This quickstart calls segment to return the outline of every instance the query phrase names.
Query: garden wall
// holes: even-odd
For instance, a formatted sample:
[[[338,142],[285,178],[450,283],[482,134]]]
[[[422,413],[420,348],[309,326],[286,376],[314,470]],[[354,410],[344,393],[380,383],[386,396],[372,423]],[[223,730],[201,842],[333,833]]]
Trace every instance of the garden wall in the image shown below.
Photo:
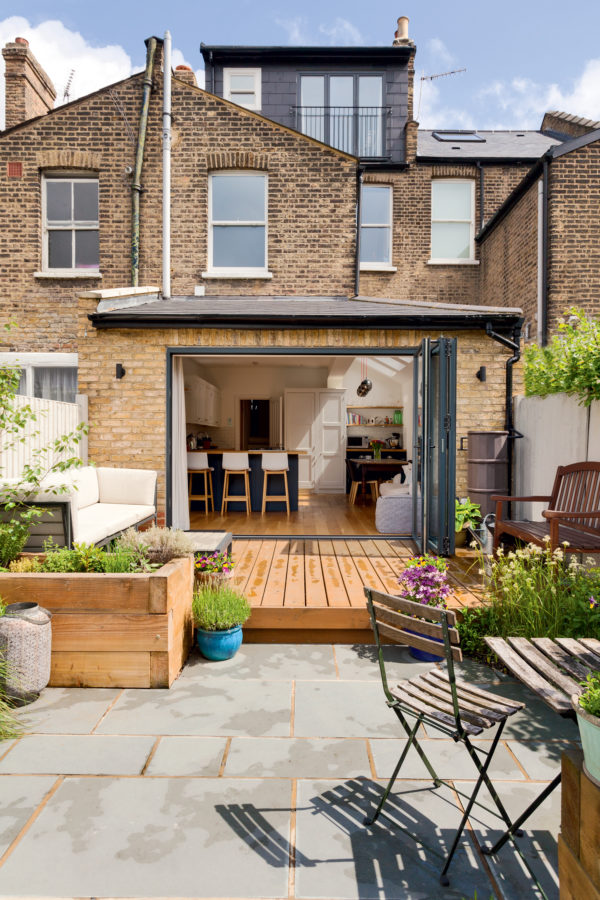
[[[600,461],[600,402],[594,402],[587,408],[579,405],[576,398],[563,393],[542,397],[517,397],[515,401],[515,428],[525,436],[515,441],[515,469],[514,494],[518,496],[537,495],[550,495],[557,466],[584,461]],[[513,514],[515,518],[542,520],[541,512],[545,504],[517,504]]]

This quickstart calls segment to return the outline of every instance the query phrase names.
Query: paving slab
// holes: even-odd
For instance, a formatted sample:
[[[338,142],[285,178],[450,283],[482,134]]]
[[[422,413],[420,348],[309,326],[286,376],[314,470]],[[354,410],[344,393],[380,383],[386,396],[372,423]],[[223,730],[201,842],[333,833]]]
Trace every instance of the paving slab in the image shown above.
[[[222,736],[237,735],[266,736],[289,736],[291,711],[291,682],[245,681],[223,677],[217,680],[178,680],[171,689],[126,689],[98,728],[98,733],[113,734],[198,735]]]
[[[297,682],[295,693],[295,708],[294,731],[295,736],[318,737],[392,737],[398,734],[399,724],[395,715],[386,705],[383,691],[379,683],[355,682],[341,682],[321,683]]]
[[[350,779],[342,782],[300,782],[298,786],[298,808],[296,820],[296,897],[335,900],[436,900],[440,898],[478,898],[486,900],[493,894],[491,884],[468,836],[464,835],[450,869],[450,888],[440,887],[439,876],[445,853],[453,839],[461,814],[450,800],[450,790],[425,788],[419,783],[404,782],[390,796],[386,816],[370,827],[363,826],[365,812],[373,811],[383,791],[384,784],[366,779]],[[409,836],[407,831],[429,845],[429,849]]]
[[[227,759],[224,775],[231,776],[306,778],[321,778],[371,775],[366,741],[362,739],[319,739],[301,738],[273,739],[233,738]]]
[[[26,730],[31,733],[87,734],[94,728],[115,698],[119,695],[121,689],[67,688],[46,688],[37,700],[18,711],[19,719]]]
[[[563,741],[544,742],[534,741],[529,742],[510,740],[506,742],[510,749],[531,779],[551,781],[558,773],[561,767],[561,757],[563,752],[569,749],[573,749],[580,744],[575,742]]]
[[[375,645],[357,645],[335,645],[335,654],[341,680],[381,681],[378,662],[377,649]],[[382,649],[389,679],[393,681],[409,678],[430,670],[432,663],[423,663],[415,660],[410,656],[408,648],[395,645],[387,645]]]
[[[154,737],[138,737],[103,735],[25,735],[0,762],[0,774],[21,774],[108,775],[137,775],[141,773],[154,743]]]
[[[24,776],[1,776],[0,781],[0,857],[4,854],[10,845],[14,841],[33,813],[56,782],[56,777]],[[0,886],[4,878],[0,875]]]
[[[197,736],[173,737],[162,737],[145,773],[146,776],[218,776],[227,744],[227,738],[195,737]]]
[[[18,844],[2,868],[2,891],[5,896],[116,897],[174,897],[279,898],[288,896],[290,805],[290,782],[282,780],[167,779],[149,778],[66,778],[32,825],[26,839]]]
[[[557,842],[560,823],[560,790],[555,790],[524,825],[524,836],[515,840],[515,848],[509,842],[495,856],[486,858],[502,892],[503,900],[519,900],[542,897],[521,857],[520,852],[535,876],[540,882],[549,900],[559,900]],[[513,820],[539,795],[544,785],[537,783],[506,783],[497,785],[500,798]],[[490,846],[504,831],[501,821],[479,807],[471,818],[471,824],[480,846]],[[480,802],[493,809],[493,803],[487,789],[481,788]],[[464,783],[456,782],[457,789],[463,790],[468,787]]]
[[[450,740],[425,740],[420,743],[439,777],[446,779],[476,779],[479,774],[464,745]],[[372,739],[370,742],[377,776],[381,778],[390,777],[397,762],[407,742],[406,740]],[[497,778],[515,780],[523,780],[525,776],[506,747],[501,744],[496,748],[489,772],[492,779]],[[412,747],[407,755],[399,776],[405,778],[428,779],[429,775],[416,750]],[[478,741],[477,748],[487,752],[491,745],[491,741]]]
[[[212,662],[204,659],[196,649],[192,652],[180,676],[180,681],[192,680],[199,681],[211,677],[227,677],[246,680],[251,679],[283,681],[296,680],[335,680],[337,676],[332,645],[254,644],[243,644],[233,659],[220,662]]]

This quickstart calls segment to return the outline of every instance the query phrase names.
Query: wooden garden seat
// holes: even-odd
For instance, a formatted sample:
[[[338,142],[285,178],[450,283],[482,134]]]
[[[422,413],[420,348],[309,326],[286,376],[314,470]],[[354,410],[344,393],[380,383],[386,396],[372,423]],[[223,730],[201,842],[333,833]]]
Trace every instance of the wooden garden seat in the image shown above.
[[[496,518],[494,536],[494,553],[498,548],[502,534],[511,535],[520,541],[544,547],[547,543],[552,551],[566,543],[569,551],[596,554],[600,553],[600,462],[581,462],[557,468],[552,494],[547,496],[512,497],[494,494],[491,499],[496,501]],[[503,518],[503,504],[507,502],[547,502],[549,507],[541,513],[547,522],[533,522],[525,520],[509,520]]]
[[[431,607],[365,588],[368,609],[376,642],[382,684],[388,707],[394,711],[408,739],[375,813],[364,820],[366,825],[372,825],[379,816],[411,746],[416,750],[437,787],[448,783],[438,777],[419,738],[422,723],[438,730],[464,745],[480,775],[471,792],[462,796],[466,798],[463,816],[440,875],[442,885],[449,884],[447,872],[481,786],[485,784],[498,811],[498,815],[511,830],[512,823],[487,773],[507,718],[524,707],[523,703],[473,687],[468,682],[455,678],[454,661],[462,661],[455,613],[438,607]],[[446,670],[435,668],[405,680],[393,687],[388,684],[381,642],[382,638],[404,644],[446,659]],[[495,727],[489,751],[471,743],[470,738]]]

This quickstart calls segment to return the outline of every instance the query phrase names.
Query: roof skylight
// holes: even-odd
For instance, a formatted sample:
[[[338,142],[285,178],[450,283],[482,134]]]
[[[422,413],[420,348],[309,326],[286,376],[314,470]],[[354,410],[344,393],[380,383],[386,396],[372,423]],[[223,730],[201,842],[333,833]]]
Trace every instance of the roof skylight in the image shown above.
[[[485,138],[482,137],[474,131],[433,131],[432,136],[437,140],[443,142],[454,142],[458,141],[463,142],[485,142]]]

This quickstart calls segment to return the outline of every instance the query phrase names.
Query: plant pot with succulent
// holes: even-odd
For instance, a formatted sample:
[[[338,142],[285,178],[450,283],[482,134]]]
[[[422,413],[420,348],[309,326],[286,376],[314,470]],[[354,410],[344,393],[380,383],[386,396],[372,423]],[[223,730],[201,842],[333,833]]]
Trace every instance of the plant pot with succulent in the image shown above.
[[[200,585],[194,593],[192,611],[197,630],[196,635],[197,644],[203,656],[212,661],[222,661],[233,657],[242,643],[242,626],[250,615],[251,609],[247,600],[237,591],[229,585],[208,582]]]
[[[381,459],[381,452],[384,447],[386,447],[386,442],[379,440],[371,440],[369,443],[369,448],[373,450],[374,459]]]
[[[481,520],[481,508],[479,504],[471,502],[469,498],[465,497],[466,498],[456,499],[455,506],[455,547],[461,547],[465,546],[467,539],[467,530],[471,528],[475,528]]]
[[[584,770],[587,776],[600,787],[600,672],[588,674],[586,681],[581,683],[583,689],[582,694],[573,694],[571,701],[577,717],[584,757]]]
[[[195,579],[198,584],[209,583],[221,583],[231,578],[234,573],[234,565],[231,552],[221,552],[215,551],[214,553],[205,555],[196,555],[194,562]]]
[[[424,605],[433,607],[446,608],[446,599],[451,590],[447,580],[447,564],[443,559],[428,555],[410,558],[398,579],[400,589],[399,597]],[[426,662],[439,662],[439,657],[417,648],[412,647],[408,650],[414,658]],[[420,635],[418,623],[419,619],[415,616],[415,626],[411,633]],[[426,635],[422,635],[430,640],[437,640]]]

